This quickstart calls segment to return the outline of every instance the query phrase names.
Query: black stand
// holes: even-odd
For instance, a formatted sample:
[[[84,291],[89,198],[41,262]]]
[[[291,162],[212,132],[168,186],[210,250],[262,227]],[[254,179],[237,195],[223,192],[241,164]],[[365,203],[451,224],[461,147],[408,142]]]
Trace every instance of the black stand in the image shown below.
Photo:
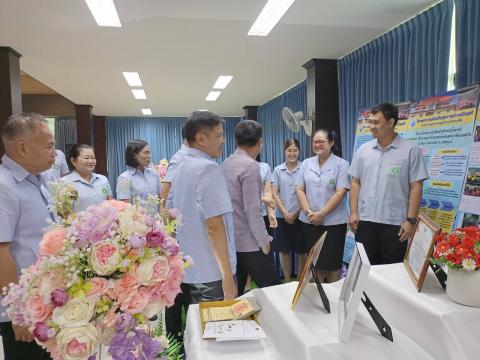
[[[365,300],[361,298],[362,302],[366,308],[373,320],[380,332],[382,336],[393,342],[393,336],[391,328],[378,311],[374,306],[371,301],[368,297],[364,291],[363,293]]]
[[[430,267],[433,271],[438,280],[443,288],[446,289],[446,285],[447,275],[440,265],[438,265],[431,262],[429,263]]]
[[[329,300],[326,294],[318,277],[314,266],[312,263],[310,266],[310,271],[315,282],[321,298],[323,305],[325,309],[328,313],[331,313],[330,307]]]

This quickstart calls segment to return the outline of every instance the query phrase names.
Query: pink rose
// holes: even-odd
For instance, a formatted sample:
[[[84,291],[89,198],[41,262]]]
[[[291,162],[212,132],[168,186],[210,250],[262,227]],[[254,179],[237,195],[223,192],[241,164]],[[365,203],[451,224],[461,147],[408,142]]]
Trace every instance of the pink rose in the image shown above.
[[[166,279],[168,275],[170,268],[168,260],[165,256],[157,256],[152,258],[146,259],[141,262],[138,268],[138,282],[142,285],[153,285],[162,281]]]
[[[51,315],[52,311],[51,306],[44,303],[42,297],[38,296],[34,296],[27,300],[26,304],[26,308],[27,316],[32,322],[41,322]]]
[[[64,242],[66,238],[66,232],[65,228],[61,227],[55,227],[44,234],[42,239],[39,245],[40,249],[40,255],[58,255],[64,245]]]
[[[86,291],[86,295],[90,297],[92,296],[99,295],[103,295],[106,291],[108,288],[108,282],[109,281],[104,278],[95,277],[87,281],[87,284],[92,288]]]
[[[121,305],[120,310],[132,314],[141,313],[147,306],[150,302],[150,297],[146,288],[140,287],[138,290],[130,293],[129,294]]]
[[[121,212],[129,205],[125,202],[116,200],[111,199],[113,200],[108,200],[106,201],[109,205],[114,207],[120,212]]]
[[[165,236],[159,231],[151,231],[146,234],[147,246],[152,247],[160,247],[163,243],[165,239]]]

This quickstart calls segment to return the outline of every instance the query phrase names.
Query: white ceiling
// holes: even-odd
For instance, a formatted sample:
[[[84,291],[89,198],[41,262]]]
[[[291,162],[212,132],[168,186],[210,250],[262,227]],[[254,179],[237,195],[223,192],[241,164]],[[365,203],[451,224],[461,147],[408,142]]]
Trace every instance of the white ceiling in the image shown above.
[[[312,58],[338,58],[343,56],[438,1],[426,0],[297,0],[267,38],[246,36],[250,27],[267,0],[114,0],[123,26],[119,28],[98,27],[83,0],[0,0],[0,46],[10,46],[22,54],[21,69],[77,104],[91,104],[95,115],[140,116],[142,107],[151,108],[154,116],[184,116],[199,108],[206,108],[224,116],[243,114],[242,105],[259,105],[304,79],[307,75],[302,65]],[[122,71],[139,71],[148,100],[135,100],[122,75]],[[216,102],[204,102],[218,75],[235,75],[233,80]]]

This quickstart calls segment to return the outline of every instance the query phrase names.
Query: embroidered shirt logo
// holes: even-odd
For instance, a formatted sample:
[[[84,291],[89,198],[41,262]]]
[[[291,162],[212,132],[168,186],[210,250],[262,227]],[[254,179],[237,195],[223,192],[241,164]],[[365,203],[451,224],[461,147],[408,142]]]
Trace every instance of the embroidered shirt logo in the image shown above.
[[[336,184],[336,180],[335,179],[331,179],[329,182],[330,185],[335,185]]]
[[[390,174],[393,175],[398,175],[400,174],[400,170],[401,168],[397,166],[398,167],[394,167],[390,168]]]

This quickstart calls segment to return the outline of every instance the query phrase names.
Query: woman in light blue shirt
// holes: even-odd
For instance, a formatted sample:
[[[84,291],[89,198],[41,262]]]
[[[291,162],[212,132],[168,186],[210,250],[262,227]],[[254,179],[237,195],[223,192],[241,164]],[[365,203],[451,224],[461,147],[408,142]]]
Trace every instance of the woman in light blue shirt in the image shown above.
[[[146,202],[150,195],[160,198],[161,188],[161,184],[159,174],[153,169],[148,167],[151,161],[151,154],[149,144],[142,140],[131,140],[127,145],[125,153],[125,161],[128,169],[118,177],[116,189],[117,199],[132,203],[138,203],[144,206],[149,205],[153,205]],[[157,210],[159,206],[155,206]],[[146,209],[150,211],[154,209]]]
[[[300,170],[301,162],[298,160],[299,156],[300,146],[297,139],[288,139],[285,143],[284,148],[286,161],[274,168],[273,179],[272,194],[277,206],[276,211],[277,221],[278,225],[275,231],[274,242],[275,250],[280,252],[280,261],[286,283],[291,280],[291,269],[292,268],[291,255],[292,251],[297,254],[297,274],[300,274],[305,261],[306,250],[301,223],[298,219],[300,210],[295,191],[295,182]]]
[[[71,183],[76,189],[79,195],[74,204],[74,211],[77,212],[87,209],[87,207],[100,203],[105,200],[112,198],[112,193],[108,179],[104,176],[93,172],[96,165],[96,159],[94,151],[91,146],[84,144],[75,144],[67,154],[69,165],[73,171],[69,174],[62,178],[63,182]]]
[[[318,129],[312,139],[312,145],[313,151],[316,155],[305,160],[302,165],[296,181],[296,192],[302,211],[300,218],[302,222],[307,249],[310,250],[323,233],[327,230],[327,235],[317,262],[315,266],[321,282],[332,282],[340,280],[347,223],[347,212],[345,200],[346,193],[350,189],[348,172],[349,162],[331,153],[335,146],[335,137],[333,133],[323,129]]]

